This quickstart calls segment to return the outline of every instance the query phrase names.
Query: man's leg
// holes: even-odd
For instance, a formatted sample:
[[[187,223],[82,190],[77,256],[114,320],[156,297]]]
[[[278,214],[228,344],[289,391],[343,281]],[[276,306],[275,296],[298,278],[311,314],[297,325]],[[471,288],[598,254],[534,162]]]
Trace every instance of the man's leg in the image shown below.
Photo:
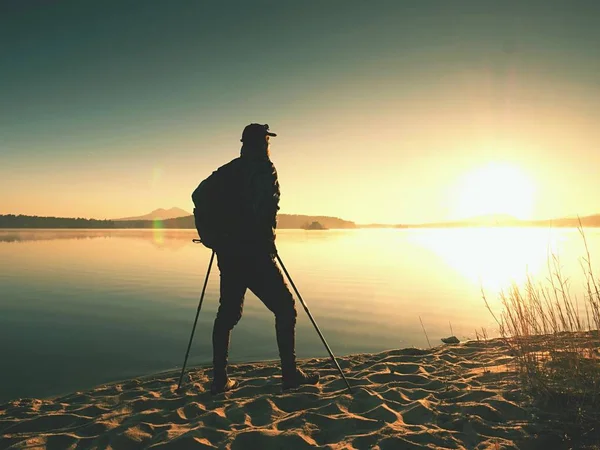
[[[319,379],[318,375],[308,375],[296,368],[295,341],[295,329],[297,314],[294,298],[287,285],[279,268],[272,257],[267,254],[259,255],[253,257],[252,271],[248,286],[255,294],[274,314],[277,340],[281,362],[283,383],[284,387],[295,387],[301,384],[316,384]]]
[[[246,289],[245,278],[242,268],[242,263],[238,254],[219,252],[217,256],[220,273],[220,295],[219,306],[213,328],[213,390],[218,391],[228,383],[227,370],[228,355],[231,331],[242,317],[244,297]]]

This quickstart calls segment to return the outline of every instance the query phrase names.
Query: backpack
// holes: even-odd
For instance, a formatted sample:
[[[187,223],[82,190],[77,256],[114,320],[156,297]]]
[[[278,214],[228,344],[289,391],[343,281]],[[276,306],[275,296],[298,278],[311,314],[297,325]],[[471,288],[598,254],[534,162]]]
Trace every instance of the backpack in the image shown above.
[[[203,245],[214,250],[225,242],[232,233],[239,220],[241,205],[240,166],[241,159],[237,158],[219,168],[199,184],[192,194],[192,200],[194,204],[194,221],[200,239]]]

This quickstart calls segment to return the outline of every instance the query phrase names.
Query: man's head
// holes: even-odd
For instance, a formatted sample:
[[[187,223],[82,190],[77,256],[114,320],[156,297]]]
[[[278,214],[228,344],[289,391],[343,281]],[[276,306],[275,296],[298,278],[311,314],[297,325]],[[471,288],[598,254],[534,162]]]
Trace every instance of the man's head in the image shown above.
[[[270,143],[269,142],[270,137],[275,137],[277,134],[270,132],[268,124],[251,123],[244,128],[241,140],[243,143],[242,152],[241,150],[242,156],[246,155],[251,156],[269,156]]]

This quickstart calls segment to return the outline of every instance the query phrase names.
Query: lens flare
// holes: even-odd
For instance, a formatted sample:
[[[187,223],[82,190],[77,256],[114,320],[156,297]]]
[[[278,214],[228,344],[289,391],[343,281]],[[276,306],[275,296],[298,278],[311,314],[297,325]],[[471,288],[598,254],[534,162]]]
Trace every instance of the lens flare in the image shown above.
[[[156,244],[161,245],[164,243],[164,228],[163,221],[160,219],[153,219],[153,240]]]

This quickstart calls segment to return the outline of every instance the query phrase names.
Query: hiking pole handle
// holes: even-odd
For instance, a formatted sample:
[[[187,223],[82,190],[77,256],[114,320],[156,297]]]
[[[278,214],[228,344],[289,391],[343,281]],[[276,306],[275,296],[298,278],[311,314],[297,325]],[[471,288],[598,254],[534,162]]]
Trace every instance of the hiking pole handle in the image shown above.
[[[215,251],[213,250],[210,260],[207,272],[202,291],[199,303],[197,310],[193,327],[187,349],[181,373],[178,384],[177,391],[180,391],[181,385],[185,370],[194,335],[199,315],[203,301],[209,277],[215,254]],[[200,242],[199,240],[195,239],[192,241],[196,242],[196,241]]]
[[[307,306],[300,294],[283,263],[278,253],[274,253],[277,259],[288,279],[300,301],[309,318],[314,326],[317,332],[328,352],[334,364],[337,368],[345,383],[350,394],[352,394],[352,390],[343,372],[330,348],[327,343],[318,326]]]

